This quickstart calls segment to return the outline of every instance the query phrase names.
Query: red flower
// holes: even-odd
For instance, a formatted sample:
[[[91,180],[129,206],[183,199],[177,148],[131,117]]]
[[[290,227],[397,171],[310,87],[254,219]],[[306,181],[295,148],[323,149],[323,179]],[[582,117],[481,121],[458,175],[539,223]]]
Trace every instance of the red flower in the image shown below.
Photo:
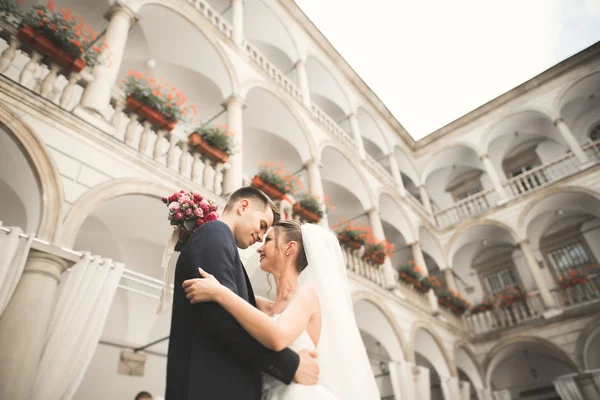
[[[216,212],[210,212],[205,218],[206,222],[207,222],[219,219],[218,218],[218,216]]]
[[[178,221],[183,220],[184,216],[182,212],[181,211],[177,211],[173,214],[173,218]]]
[[[199,228],[201,226],[205,223],[201,218],[198,218],[195,223],[195,228]]]

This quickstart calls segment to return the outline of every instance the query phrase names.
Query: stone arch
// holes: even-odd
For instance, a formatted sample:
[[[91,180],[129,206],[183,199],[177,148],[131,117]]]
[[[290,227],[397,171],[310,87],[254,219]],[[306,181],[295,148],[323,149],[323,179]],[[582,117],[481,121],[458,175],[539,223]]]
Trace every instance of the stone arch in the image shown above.
[[[499,136],[495,136],[494,134],[498,127],[504,123],[507,120],[513,117],[526,114],[537,114],[543,116],[552,121],[550,114],[547,110],[540,108],[527,108],[511,113],[507,114],[498,119],[491,124],[484,135],[482,135],[481,141],[479,146],[483,151],[487,152],[488,149],[491,142]]]
[[[580,332],[576,344],[575,354],[580,367],[584,370],[590,370],[598,366],[590,366],[587,356],[591,354],[587,346],[590,345],[593,340],[599,340],[600,336],[600,318],[595,318],[590,321]]]
[[[404,218],[407,224],[401,225],[397,223],[394,225],[403,236],[407,243],[412,243],[415,239],[414,227],[412,225],[412,220],[407,213],[405,208],[402,203],[398,198],[398,194],[390,191],[382,187],[375,193],[375,197],[378,199],[377,203],[380,208],[380,213],[382,213],[381,206],[381,202],[384,195],[390,198],[400,213],[401,217]]]
[[[416,238],[421,244],[422,251],[427,253],[436,263],[440,269],[445,269],[448,265],[448,261],[443,247],[434,233],[429,227],[424,224],[420,224],[418,231],[418,234]]]
[[[483,377],[483,369],[481,365],[477,360],[476,356],[470,345],[464,340],[460,339],[454,343],[453,353],[454,355],[454,361],[458,371],[459,365],[459,350],[461,349],[465,352],[469,359],[475,367],[476,371],[466,371],[464,368],[463,370],[467,375],[471,381],[475,385],[479,384],[479,388],[485,388],[485,383]],[[474,372],[478,375],[474,376],[472,372]]]
[[[365,145],[367,152],[372,155],[376,160],[375,154],[379,153],[386,155],[392,151],[392,147],[387,137],[375,118],[372,115],[365,107],[359,106],[357,110],[357,118],[361,133],[364,139],[368,139]],[[377,148],[371,148],[371,143]]]
[[[307,143],[310,158],[318,159],[323,149],[319,149],[312,134],[306,123],[306,121],[298,111],[296,104],[290,100],[288,96],[283,95],[280,90],[274,89],[272,84],[263,80],[252,80],[244,84],[241,89],[240,94],[242,98],[246,99],[249,93],[254,89],[261,89],[266,91],[282,104],[286,108],[297,123]]]
[[[0,104],[0,124],[4,125],[13,135],[24,150],[25,156],[29,159],[32,168],[37,177],[41,193],[41,202],[40,219],[36,234],[38,238],[56,243],[61,220],[64,195],[61,178],[53,159],[47,151],[42,141],[31,127],[20,116],[4,105]]]
[[[451,259],[451,253],[452,247],[457,240],[459,238],[464,234],[470,230],[476,227],[483,226],[494,226],[506,231],[510,234],[517,243],[520,241],[519,237],[515,231],[508,225],[499,221],[486,219],[487,220],[476,220],[471,223],[461,226],[461,228],[457,230],[446,244],[444,249],[445,253],[449,260]]]
[[[154,182],[136,179],[120,179],[104,183],[90,190],[80,197],[73,205],[64,219],[63,228],[60,237],[57,241],[59,244],[70,247],[74,244],[79,230],[86,218],[100,205],[111,199],[122,196],[132,194],[139,194],[152,196],[158,198],[164,197],[167,194],[172,193],[174,189]]]
[[[331,148],[340,154],[346,162],[352,166],[364,188],[366,197],[365,209],[375,206],[376,202],[374,191],[373,191],[365,174],[360,166],[352,162],[354,156],[344,147],[334,141],[330,140],[322,143],[317,149],[317,159],[324,163],[323,154],[327,148]]]
[[[411,330],[411,344],[413,352],[413,361],[416,357],[416,337],[419,330],[423,330],[432,337],[438,348],[446,364],[443,372],[448,372],[450,376],[454,377],[457,376],[457,372],[456,365],[450,357],[440,337],[435,333],[435,329],[427,322],[423,320],[418,320],[413,323]]]
[[[432,166],[437,158],[443,153],[449,152],[455,149],[465,148],[472,151],[477,155],[481,154],[477,147],[470,143],[461,141],[459,142],[453,143],[440,149],[431,155],[421,174],[420,178],[420,182],[424,184],[431,173],[436,170],[431,170],[435,166]]]
[[[384,315],[391,326],[392,329],[403,353],[404,359],[412,361],[414,360],[413,356],[413,352],[411,352],[409,347],[404,338],[402,330],[396,321],[393,312],[382,302],[380,298],[368,291],[361,290],[354,292],[351,294],[353,306],[354,305],[361,301],[365,301],[372,304]]]
[[[164,7],[172,11],[185,19],[196,28],[209,43],[215,51],[225,67],[226,72],[229,78],[230,88],[230,92],[223,97],[227,98],[230,94],[239,92],[240,88],[240,81],[232,61],[223,47],[218,40],[214,38],[212,32],[214,28],[208,20],[200,15],[191,4],[184,2],[165,2],[161,0],[137,0],[127,4],[138,14],[144,7],[154,5]]]
[[[325,104],[320,104],[321,108],[333,119],[337,122],[354,111],[350,97],[336,74],[322,61],[320,56],[309,53],[306,59],[306,65],[310,92],[314,102],[319,103],[315,95],[322,97],[329,101],[340,109],[336,112],[328,107],[323,107]],[[329,79],[321,79],[318,81],[326,86],[315,88],[314,83],[316,74],[325,74]],[[343,128],[349,131],[349,127],[345,120],[340,122]]]
[[[503,339],[490,350],[486,356],[482,365],[485,372],[484,378],[487,387],[490,387],[491,379],[491,375],[494,367],[493,362],[499,353],[510,346],[518,343],[539,345],[551,351],[561,355],[571,368],[577,371],[580,370],[576,363],[572,360],[568,354],[555,344],[545,339],[533,336],[516,336]]]
[[[559,95],[554,99],[553,108],[555,110],[560,110],[572,99],[568,99],[567,95],[571,94],[574,88],[584,81],[588,80],[592,77],[596,76],[600,77],[600,69],[596,69],[582,77],[581,77],[565,87],[561,90]]]

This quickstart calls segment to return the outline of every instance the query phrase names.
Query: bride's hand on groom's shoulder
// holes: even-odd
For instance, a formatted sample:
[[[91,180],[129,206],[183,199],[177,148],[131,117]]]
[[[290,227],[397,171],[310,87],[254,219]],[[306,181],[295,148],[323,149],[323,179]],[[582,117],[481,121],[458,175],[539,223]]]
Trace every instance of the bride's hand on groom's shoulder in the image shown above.
[[[220,293],[225,289],[214,276],[206,272],[202,269],[198,268],[200,275],[205,279],[194,278],[196,279],[190,279],[183,282],[182,286],[186,294],[186,298],[193,304],[198,303],[216,301]]]

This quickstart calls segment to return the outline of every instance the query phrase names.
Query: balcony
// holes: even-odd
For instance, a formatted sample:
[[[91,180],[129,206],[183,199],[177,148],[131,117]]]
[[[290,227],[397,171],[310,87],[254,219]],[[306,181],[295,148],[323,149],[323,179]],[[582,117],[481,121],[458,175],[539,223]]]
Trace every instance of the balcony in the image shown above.
[[[480,313],[465,315],[464,320],[469,330],[476,335],[496,334],[503,331],[528,324],[534,321],[541,321],[546,310],[541,299],[539,292],[531,292],[526,300],[506,307],[501,307]],[[575,313],[582,308],[596,308],[600,302],[600,274],[595,274],[586,283],[568,288],[555,288],[551,290],[552,295],[560,310],[567,314]]]

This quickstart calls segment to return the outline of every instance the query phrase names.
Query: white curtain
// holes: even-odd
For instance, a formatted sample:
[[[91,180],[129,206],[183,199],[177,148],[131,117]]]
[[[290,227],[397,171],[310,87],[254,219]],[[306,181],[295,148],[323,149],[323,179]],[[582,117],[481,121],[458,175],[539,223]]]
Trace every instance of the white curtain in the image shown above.
[[[72,398],[83,377],[87,367],[92,358],[103,330],[110,307],[125,265],[108,259],[92,258],[89,253],[85,253],[81,261],[72,266],[69,275],[64,282],[54,313],[50,322],[46,343],[33,389],[32,400],[55,399],[68,400]]]
[[[418,377],[416,381],[416,394],[419,394],[415,398],[419,398],[422,400],[430,400],[431,398],[430,377],[430,373],[429,369],[425,367],[417,366],[419,372]]]
[[[575,375],[567,375],[554,380],[554,386],[557,392],[562,400],[584,400],[582,395],[577,384],[574,379]]]
[[[506,390],[497,391],[493,392],[494,400],[511,400],[511,395],[510,391],[505,389]]]
[[[0,315],[2,315],[14,293],[23,271],[31,245],[33,238],[31,235],[28,239],[19,238],[19,234],[23,233],[21,229],[17,227],[7,227],[11,230],[8,234],[5,232],[0,232]]]
[[[390,376],[390,378],[395,400],[406,400],[402,395],[402,388],[404,384],[403,374],[400,363],[395,361],[391,361],[388,365]]]
[[[460,399],[463,400],[470,400],[471,394],[471,390],[470,383],[466,381],[461,381],[460,384]]]

